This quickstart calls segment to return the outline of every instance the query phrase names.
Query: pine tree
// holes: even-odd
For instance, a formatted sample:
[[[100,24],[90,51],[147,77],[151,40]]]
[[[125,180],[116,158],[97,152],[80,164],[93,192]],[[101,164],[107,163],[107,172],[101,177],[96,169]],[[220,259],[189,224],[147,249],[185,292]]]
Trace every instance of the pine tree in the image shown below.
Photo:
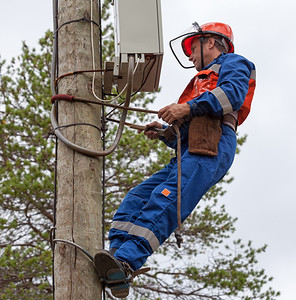
[[[51,276],[52,260],[49,234],[53,219],[54,187],[54,148],[55,142],[50,121],[50,69],[52,45],[52,34],[48,31],[40,41],[40,50],[30,49],[24,42],[21,55],[8,65],[2,60],[0,64],[0,210],[1,215],[0,222],[0,299],[52,299],[52,281]],[[174,236],[170,237],[148,261],[153,271],[136,279],[132,286],[131,299],[276,299],[279,294],[268,286],[271,280],[257,264],[257,256],[265,251],[266,247],[254,248],[251,242],[244,243],[240,240],[232,240],[236,219],[230,216],[218,201],[225,193],[225,186],[233,180],[227,175],[223,180],[209,191],[200,202],[201,203],[184,224],[183,229],[184,242],[181,249],[177,247]],[[114,213],[126,192],[165,165],[174,154],[158,141],[148,141],[143,134],[138,134],[135,130],[125,129],[120,144],[114,153],[106,158],[106,237]],[[103,6],[104,24],[104,51],[103,60],[111,59],[113,55],[113,35],[108,13],[110,1],[106,0]],[[139,93],[133,99],[133,106],[148,107],[155,99],[156,95]],[[129,114],[129,121],[145,124],[152,120],[149,114]],[[108,122],[106,136],[107,146],[113,139],[116,125]],[[119,112],[106,109],[105,113],[114,118],[118,117]],[[238,142],[242,145],[246,137],[241,137]]]
[[[53,221],[52,210],[54,187],[54,141],[51,136],[49,113],[50,107],[50,70],[52,41],[52,35],[49,31],[40,42],[40,55],[35,49],[31,51],[25,43],[23,43],[22,54],[4,70],[4,62],[1,62],[1,73],[0,136],[0,216],[0,249],[1,253],[0,266],[0,275],[1,299],[40,299],[47,299],[46,293],[51,291],[51,252],[49,242],[49,230]]]

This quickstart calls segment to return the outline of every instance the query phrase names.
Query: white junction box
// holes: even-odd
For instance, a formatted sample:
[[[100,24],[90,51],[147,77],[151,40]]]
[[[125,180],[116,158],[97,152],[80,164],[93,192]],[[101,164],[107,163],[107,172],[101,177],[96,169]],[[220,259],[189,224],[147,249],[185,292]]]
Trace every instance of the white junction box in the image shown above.
[[[134,76],[133,91],[154,92],[158,90],[163,54],[163,39],[162,30],[161,9],[160,0],[114,0],[114,6],[115,28],[115,56],[113,76],[120,92],[126,84],[127,76],[128,56],[134,55],[135,59],[135,66],[139,60],[138,67]]]

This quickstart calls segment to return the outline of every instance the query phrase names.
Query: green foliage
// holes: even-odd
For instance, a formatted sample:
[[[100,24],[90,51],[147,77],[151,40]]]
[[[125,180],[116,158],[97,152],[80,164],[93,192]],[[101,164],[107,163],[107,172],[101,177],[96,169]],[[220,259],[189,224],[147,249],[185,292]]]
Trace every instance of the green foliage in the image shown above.
[[[51,251],[45,250],[46,246],[39,243],[38,248],[36,244],[32,247],[16,247],[8,246],[2,251],[0,260],[1,276],[1,294],[0,292],[1,299],[13,300],[26,299],[51,299],[51,290],[52,290],[50,282],[49,266],[51,265]]]
[[[1,299],[46,299],[44,292],[51,293],[51,287],[49,280],[51,273],[51,253],[48,241],[48,233],[53,220],[52,213],[54,182],[54,165],[53,156],[54,142],[49,133],[51,129],[49,116],[50,106],[50,71],[52,40],[52,35],[49,31],[39,42],[41,55],[35,49],[31,49],[23,42],[22,55],[12,61],[10,65],[4,70],[5,64],[1,61],[1,71],[0,134],[0,211],[1,215],[0,224],[0,251],[1,255],[0,272]]]

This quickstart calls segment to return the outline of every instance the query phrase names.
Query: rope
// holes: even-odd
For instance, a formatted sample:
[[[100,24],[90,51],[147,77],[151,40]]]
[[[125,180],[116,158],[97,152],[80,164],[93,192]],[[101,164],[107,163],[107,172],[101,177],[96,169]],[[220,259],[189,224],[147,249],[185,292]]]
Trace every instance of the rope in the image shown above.
[[[179,128],[177,124],[173,124],[173,127],[177,135],[177,158],[178,174],[177,181],[178,179],[177,188],[177,217],[178,227],[175,231],[175,235],[177,242],[178,247],[180,248],[183,241],[183,239],[181,235],[181,229],[182,225],[181,214],[181,169],[181,139],[180,132]]]

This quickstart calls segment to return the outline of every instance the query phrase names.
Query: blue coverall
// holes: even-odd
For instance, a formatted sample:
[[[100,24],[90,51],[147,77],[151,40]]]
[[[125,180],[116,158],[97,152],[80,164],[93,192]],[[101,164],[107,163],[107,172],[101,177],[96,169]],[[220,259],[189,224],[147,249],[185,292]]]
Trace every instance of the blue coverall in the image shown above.
[[[139,269],[150,255],[166,240],[177,227],[177,161],[176,156],[161,170],[128,192],[113,218],[112,226],[109,234],[110,248],[118,248],[114,255],[117,259],[128,262],[134,270]],[[181,162],[182,166],[181,187],[182,200],[181,205],[181,216],[182,222],[187,218],[204,194],[214,185],[221,180],[232,165],[236,149],[236,134],[228,125],[222,125],[222,135],[219,142],[217,156],[196,155],[188,153],[188,124],[184,123],[180,128],[182,144],[182,153]],[[187,102],[191,108],[191,115],[196,116],[207,114],[220,116],[233,111],[238,111],[244,102],[249,86],[249,77],[254,76],[255,65],[243,57],[233,53],[227,54],[223,53],[204,69],[219,68],[219,76],[217,84],[217,89],[205,92],[198,97]],[[169,147],[176,148],[176,139],[170,142],[163,140]]]

